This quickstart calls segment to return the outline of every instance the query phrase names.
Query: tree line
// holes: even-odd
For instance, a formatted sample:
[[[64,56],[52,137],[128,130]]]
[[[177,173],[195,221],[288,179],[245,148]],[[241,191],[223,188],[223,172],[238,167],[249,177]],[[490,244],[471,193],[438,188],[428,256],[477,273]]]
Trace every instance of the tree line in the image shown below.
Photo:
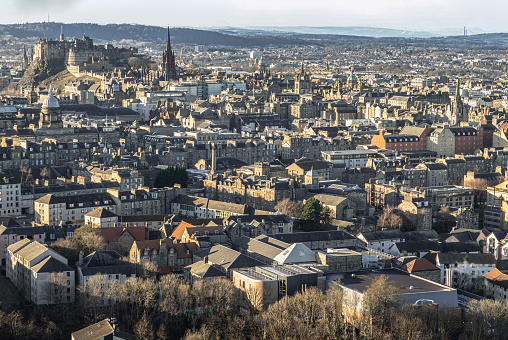
[[[351,317],[351,303],[340,285],[334,284],[325,292],[313,287],[304,290],[290,297],[285,297],[265,309],[253,305],[248,292],[237,289],[230,280],[222,278],[211,281],[198,281],[192,285],[182,279],[172,275],[163,276],[158,282],[153,277],[139,278],[129,278],[126,283],[110,282],[106,290],[102,289],[105,276],[98,275],[91,278],[87,287],[79,292],[79,302],[45,307],[25,307],[10,311],[0,308],[0,339],[68,339],[72,332],[109,317],[117,318],[120,329],[134,335],[136,339],[183,339],[187,340],[216,339],[334,339],[339,340],[362,339],[441,339],[504,339],[508,329],[508,306],[505,302],[488,300],[470,302],[462,318],[460,310],[439,308],[433,305],[419,307],[404,304],[400,294],[401,288],[383,276],[373,281],[366,291],[360,304],[365,322],[358,323],[358,315]],[[101,299],[113,302],[103,304]]]
[[[176,184],[178,184],[183,188],[187,187],[188,178],[187,169],[183,166],[178,165],[176,166],[169,166],[165,169],[162,170],[157,173],[154,183],[154,187],[159,188],[168,187],[172,187]]]

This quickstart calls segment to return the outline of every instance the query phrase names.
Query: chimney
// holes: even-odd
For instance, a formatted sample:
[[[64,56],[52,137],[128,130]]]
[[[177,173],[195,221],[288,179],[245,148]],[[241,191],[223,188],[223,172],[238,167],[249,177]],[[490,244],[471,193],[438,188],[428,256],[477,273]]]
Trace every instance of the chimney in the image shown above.
[[[149,236],[149,231],[150,231],[147,225],[145,225],[145,240],[149,240],[150,239]]]
[[[203,260],[205,264],[208,264],[208,256],[205,256]]]
[[[79,257],[78,264],[80,267],[83,263],[83,252],[81,251],[79,253]]]

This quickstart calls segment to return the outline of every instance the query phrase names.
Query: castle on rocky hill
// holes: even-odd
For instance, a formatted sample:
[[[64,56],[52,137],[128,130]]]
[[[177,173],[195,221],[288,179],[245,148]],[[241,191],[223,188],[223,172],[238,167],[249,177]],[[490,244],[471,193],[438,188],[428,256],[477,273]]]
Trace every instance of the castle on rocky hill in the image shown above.
[[[42,61],[62,63],[62,66],[66,67],[72,74],[83,72],[105,72],[110,71],[121,62],[125,62],[131,57],[137,54],[138,50],[132,47],[125,47],[117,48],[110,44],[102,45],[94,45],[93,40],[85,35],[82,39],[74,38],[66,41],[61,33],[59,40],[47,39],[42,39],[35,45],[33,54],[32,61],[36,61],[38,59]]]

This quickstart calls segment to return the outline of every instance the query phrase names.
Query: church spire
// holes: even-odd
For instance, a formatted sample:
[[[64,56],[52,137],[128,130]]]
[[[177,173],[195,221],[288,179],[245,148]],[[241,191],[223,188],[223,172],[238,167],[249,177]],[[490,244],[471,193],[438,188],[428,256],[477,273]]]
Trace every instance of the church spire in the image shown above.
[[[167,52],[171,53],[171,49],[170,34],[170,30],[168,25],[167,32],[167,37],[166,52]]]
[[[162,63],[163,77],[162,77],[164,81],[174,80],[177,79],[177,74],[176,70],[175,57],[174,53],[171,48],[170,33],[169,27],[168,26],[167,35],[167,40],[166,49],[163,53],[163,59]]]

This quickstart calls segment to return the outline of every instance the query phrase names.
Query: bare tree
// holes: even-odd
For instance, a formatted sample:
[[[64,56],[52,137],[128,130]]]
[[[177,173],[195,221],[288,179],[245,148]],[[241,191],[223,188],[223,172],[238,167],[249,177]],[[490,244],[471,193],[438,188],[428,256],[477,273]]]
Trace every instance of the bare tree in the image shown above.
[[[48,179],[50,178],[50,171],[49,167],[45,167],[41,169],[40,174],[41,177]]]
[[[258,287],[249,287],[249,288],[245,290],[244,294],[245,298],[245,302],[246,302],[249,309],[252,314],[257,314],[263,310],[264,309],[266,294],[263,290]]]
[[[494,339],[504,339],[508,331],[508,304],[503,301],[498,301],[485,299],[480,301],[474,300],[469,302],[467,311],[466,311],[471,328],[469,336],[469,339],[478,339],[478,340],[487,338]]]
[[[142,316],[138,323],[134,326],[134,334],[137,340],[150,340],[154,339],[154,333],[153,326],[151,322],[147,316],[146,311]]]
[[[379,218],[377,222],[377,226],[382,228],[385,229],[399,229],[403,224],[402,218],[398,215],[395,212],[395,210],[393,206],[388,205],[383,209],[383,213]]]
[[[286,198],[278,202],[276,206],[274,207],[276,211],[279,211],[284,214],[288,216],[295,217],[299,217],[302,207],[302,203],[300,202],[293,201],[288,198]]]
[[[94,275],[87,278],[78,289],[80,293],[80,301],[85,310],[88,311],[92,322],[96,322],[103,318],[104,309],[106,304],[107,296],[107,287],[108,275],[98,274]]]
[[[371,318],[373,327],[377,327],[383,331],[385,330],[390,311],[401,304],[403,297],[401,296],[402,288],[393,282],[388,280],[387,275],[382,275],[372,281],[372,282],[364,293],[363,300],[363,307],[365,312]]]
[[[49,302],[46,303],[53,304],[59,304],[65,302],[65,294],[68,287],[69,281],[67,277],[62,273],[53,272],[49,274],[44,288],[43,298]]]

